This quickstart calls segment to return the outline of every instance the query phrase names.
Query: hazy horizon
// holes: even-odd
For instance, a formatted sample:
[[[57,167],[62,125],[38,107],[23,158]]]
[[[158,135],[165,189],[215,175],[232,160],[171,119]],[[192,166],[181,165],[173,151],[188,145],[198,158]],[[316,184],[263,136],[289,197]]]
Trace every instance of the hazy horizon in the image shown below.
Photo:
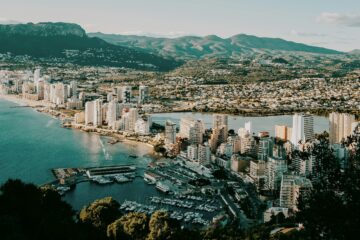
[[[36,0],[31,1],[19,0],[3,0],[0,12],[0,24],[23,22],[68,22],[80,24],[87,32],[98,32],[116,34],[162,37],[198,36],[215,35],[225,38],[242,33],[262,37],[274,37],[321,47],[329,48],[342,51],[349,51],[360,48],[360,2],[355,0],[338,1],[334,0],[320,0],[314,1],[306,0],[299,2],[290,2],[283,0],[272,0],[265,2],[258,0],[251,1],[243,0],[230,0],[226,1],[214,0],[177,1],[173,0],[135,0],[131,1],[119,0],[107,0],[102,2],[91,0],[80,0],[76,1],[64,0],[60,2],[56,1]]]

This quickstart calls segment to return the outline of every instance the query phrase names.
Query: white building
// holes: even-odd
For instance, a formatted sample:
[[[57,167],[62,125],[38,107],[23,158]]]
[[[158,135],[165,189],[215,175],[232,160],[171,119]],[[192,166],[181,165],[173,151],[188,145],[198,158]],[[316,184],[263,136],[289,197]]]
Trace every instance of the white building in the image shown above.
[[[116,128],[116,121],[118,120],[118,116],[121,114],[117,111],[119,111],[119,105],[116,99],[113,99],[113,100],[109,102],[107,110],[107,117],[106,121],[107,121],[109,127],[111,127],[114,131]]]
[[[302,113],[300,114],[295,114],[293,117],[293,121],[292,134],[291,141],[294,146],[297,147],[299,146],[299,142],[305,143],[306,142],[314,139],[314,123],[313,116],[308,114],[304,114]]]
[[[147,119],[141,118],[137,120],[135,124],[135,133],[136,133],[140,135],[149,135],[150,133],[150,123],[151,123],[150,119]]]
[[[121,130],[127,131],[130,132],[134,132],[135,130],[135,126],[136,122],[138,119],[138,110],[135,108],[124,108],[121,120]]]
[[[45,99],[44,98],[45,92],[45,84],[43,80],[41,79],[40,78],[36,84],[36,91],[38,95],[38,99],[41,100]]]
[[[97,127],[103,126],[102,125],[103,119],[102,102],[100,99],[98,99],[94,101],[94,116],[93,125]]]
[[[202,144],[203,140],[204,128],[203,122],[201,120],[197,120],[190,118],[181,118],[180,123],[180,128],[179,135],[180,137],[189,139],[190,143],[193,144]]]
[[[139,104],[143,104],[147,102],[149,97],[149,88],[148,86],[140,85],[139,88]]]
[[[281,183],[280,198],[280,207],[288,208],[297,211],[297,208],[298,198],[302,192],[307,191],[309,191],[312,187],[311,181],[308,179],[304,177],[288,174],[284,174],[282,177]]]
[[[85,125],[91,125],[97,127],[103,126],[102,125],[103,120],[102,101],[99,99],[89,102],[86,102],[85,107]]]
[[[247,132],[251,135],[252,133],[252,125],[251,121],[249,121],[245,123],[245,128]]]
[[[210,164],[211,158],[211,152],[210,147],[208,143],[203,143],[205,144],[199,144],[198,147],[198,160],[200,164],[205,165]]]
[[[36,68],[38,69],[35,69],[34,74],[34,83],[37,84],[40,79],[40,73],[41,75],[40,68]]]
[[[197,145],[191,145],[187,147],[187,158],[192,161],[197,161],[198,159],[198,149]]]
[[[76,81],[71,81],[69,87],[68,96],[71,97],[77,97],[77,87],[78,85]]]
[[[94,102],[90,101],[85,103],[85,125],[92,125],[94,120]]]
[[[66,108],[69,109],[74,109],[78,110],[83,108],[83,102],[79,100],[76,96],[72,96],[74,97],[69,98],[66,103]]]
[[[67,85],[65,85],[62,83],[58,83],[54,84],[51,84],[50,87],[50,102],[55,104],[58,105],[64,105],[68,97],[67,96],[68,91],[67,89]]]

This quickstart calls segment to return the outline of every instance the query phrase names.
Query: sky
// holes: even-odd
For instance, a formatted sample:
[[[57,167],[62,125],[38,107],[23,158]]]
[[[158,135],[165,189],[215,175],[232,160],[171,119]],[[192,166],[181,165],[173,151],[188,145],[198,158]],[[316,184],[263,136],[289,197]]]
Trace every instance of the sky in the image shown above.
[[[349,51],[355,49],[360,49],[360,0],[0,0],[0,24],[23,22],[70,22],[79,24],[88,32],[97,32],[121,34],[134,34],[138,35],[174,37],[189,35],[204,36],[214,34],[224,38],[241,33],[267,37],[277,37],[302,43],[344,51]]]

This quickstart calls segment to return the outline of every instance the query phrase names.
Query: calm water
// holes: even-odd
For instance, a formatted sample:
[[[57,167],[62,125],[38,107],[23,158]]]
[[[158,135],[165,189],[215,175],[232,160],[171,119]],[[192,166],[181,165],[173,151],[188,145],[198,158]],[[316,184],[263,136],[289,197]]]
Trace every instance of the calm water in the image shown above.
[[[244,127],[245,122],[251,121],[252,123],[253,132],[257,133],[261,131],[268,131],[272,135],[274,135],[275,129],[275,125],[283,125],[292,126],[292,115],[284,115],[282,116],[251,117],[235,116],[229,116],[229,129],[233,129],[237,132],[240,127]],[[199,119],[203,120],[206,127],[211,129],[212,125],[212,114],[206,113],[196,113],[189,112],[185,113],[169,113],[153,114],[151,119],[155,122],[160,124],[164,124],[166,120],[171,120],[179,125],[180,119],[183,117],[191,117],[195,119]],[[315,116],[314,119],[314,131],[317,133],[323,132],[324,130],[329,131],[329,123],[328,118],[319,116]]]
[[[75,130],[60,128],[58,120],[41,113],[37,112],[30,108],[13,108],[18,105],[0,99],[0,183],[4,182],[9,178],[17,178],[37,184],[41,184],[55,180],[50,170],[54,168],[99,166],[134,163],[142,171],[152,159],[147,156],[151,150],[144,145],[132,144],[119,144],[111,145],[107,143],[107,139],[94,134],[90,134]],[[142,202],[147,201],[147,197],[160,194],[153,187],[146,184],[141,178],[137,178],[134,182],[125,184],[116,184],[101,186],[90,183],[84,183],[78,184],[75,190],[63,197],[77,209],[96,199],[107,196],[111,196],[120,201],[127,199]],[[278,116],[274,117],[229,117],[230,128],[238,129],[247,121],[252,120],[254,131],[269,131],[273,133],[274,124],[285,124],[291,126],[291,116]],[[155,122],[162,123],[168,119],[178,123],[180,118],[184,116],[189,116],[199,119],[203,119],[207,127],[211,127],[212,119],[211,114],[189,113],[172,113],[170,114],[156,114],[152,116]],[[315,117],[315,130],[319,132],[328,129],[328,120],[323,117]],[[129,158],[129,155],[139,155],[137,159]],[[112,157],[109,159],[105,158],[108,153]]]
[[[50,170],[53,168],[98,166],[133,163],[137,165],[140,169],[144,169],[152,159],[146,155],[152,150],[143,145],[133,144],[118,144],[112,145],[107,143],[107,139],[94,134],[82,133],[84,132],[59,127],[59,120],[37,112],[30,108],[13,108],[16,104],[9,102],[0,99],[0,183],[5,182],[9,178],[18,178],[28,182],[32,182],[36,184],[41,184],[55,180]],[[77,209],[90,202],[98,198],[108,196],[112,196],[118,200],[140,200],[147,196],[158,195],[157,191],[152,187],[146,184],[139,178],[132,183],[122,184],[115,184],[104,186],[100,186],[90,183],[83,183],[78,185],[74,191],[64,197],[68,201]],[[129,155],[139,155],[137,159],[129,158]],[[110,160],[105,157],[107,153],[111,156]]]

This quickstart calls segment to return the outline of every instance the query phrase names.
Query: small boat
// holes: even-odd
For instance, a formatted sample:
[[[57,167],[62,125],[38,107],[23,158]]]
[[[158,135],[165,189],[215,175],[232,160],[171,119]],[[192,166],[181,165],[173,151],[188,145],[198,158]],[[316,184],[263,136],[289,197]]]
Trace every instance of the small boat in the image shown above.
[[[108,184],[113,182],[113,181],[107,178],[103,177],[95,177],[97,178],[93,178],[93,181],[99,184]]]
[[[56,189],[61,196],[63,196],[66,192],[71,190],[71,188],[66,186],[60,186],[56,188]]]
[[[112,138],[114,139],[109,140],[108,143],[112,145],[117,143],[120,142],[118,139]]]
[[[116,175],[114,178],[116,182],[121,183],[129,182],[132,181],[132,180],[123,175]]]

